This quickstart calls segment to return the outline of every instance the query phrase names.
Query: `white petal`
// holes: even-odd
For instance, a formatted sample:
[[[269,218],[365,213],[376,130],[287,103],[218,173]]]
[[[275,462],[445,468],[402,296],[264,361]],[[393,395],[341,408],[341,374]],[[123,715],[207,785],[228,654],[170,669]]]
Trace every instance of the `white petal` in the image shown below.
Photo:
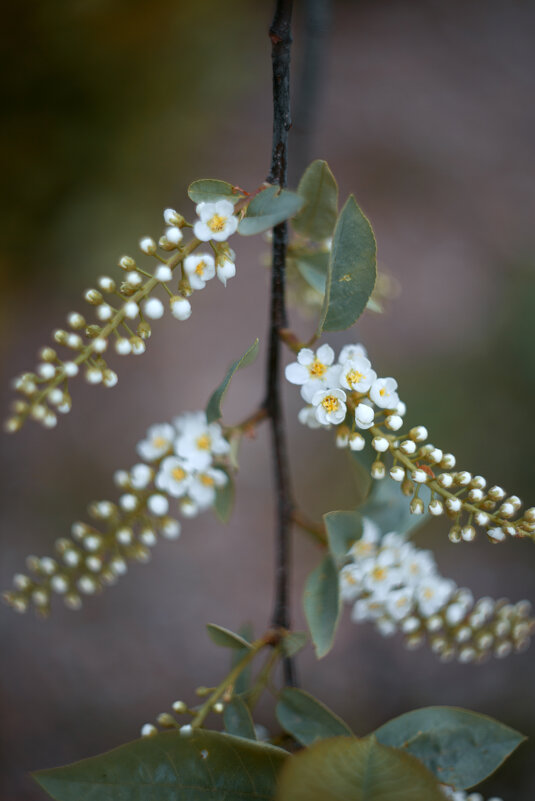
[[[288,381],[293,384],[300,385],[305,384],[308,380],[309,376],[307,368],[295,362],[286,366],[285,371],[285,376]]]

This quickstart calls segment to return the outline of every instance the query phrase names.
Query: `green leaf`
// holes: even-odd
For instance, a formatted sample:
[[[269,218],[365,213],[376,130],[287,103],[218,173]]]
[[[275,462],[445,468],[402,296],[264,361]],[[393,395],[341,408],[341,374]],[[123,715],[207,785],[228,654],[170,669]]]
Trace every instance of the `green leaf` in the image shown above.
[[[259,345],[258,337],[253,344],[240,358],[233,362],[229,368],[223,381],[210,397],[206,409],[206,414],[208,423],[214,422],[220,419],[222,415],[221,406],[222,402],[234,373],[241,368],[249,365],[254,362],[258,353]]]
[[[292,632],[284,637],[281,642],[281,646],[284,656],[291,657],[298,653],[306,644],[308,640],[308,636],[306,632]]]
[[[200,179],[191,183],[188,188],[188,195],[192,201],[196,203],[205,202],[214,202],[221,199],[225,199],[230,200],[234,204],[245,196],[242,192],[231,184],[217,179]]]
[[[329,253],[325,251],[310,252],[302,251],[295,256],[295,266],[305,281],[317,292],[323,296],[325,292],[329,262]]]
[[[373,482],[372,489],[365,503],[358,508],[358,512],[364,517],[372,519],[379,527],[383,534],[388,532],[395,531],[401,534],[409,535],[428,520],[430,516],[427,512],[421,515],[413,515],[410,511],[409,500],[402,493],[399,484],[389,479],[384,479]],[[427,507],[431,497],[430,489],[423,484],[420,488],[419,496]]]
[[[245,693],[251,686],[252,665],[249,664],[242,670],[235,683],[235,693],[238,695]],[[254,635],[253,627],[251,623],[245,623],[240,626],[238,630],[238,635],[242,638],[249,644],[253,643]],[[231,668],[235,667],[238,662],[243,658],[243,652],[235,648],[231,655]]]
[[[332,557],[329,553],[323,560],[318,567],[311,572],[306,581],[304,593],[304,610],[318,659],[324,657],[331,649],[340,614],[339,581],[338,570]]]
[[[300,180],[297,192],[303,198],[304,204],[303,208],[295,218],[292,224],[295,231],[304,236],[317,241],[326,239],[331,236],[335,226],[338,210],[338,185],[327,163],[321,160],[316,160],[309,165]]]
[[[404,752],[377,744],[374,737],[362,738],[337,737],[316,743],[288,759],[281,772],[278,785],[277,801],[444,801],[444,796],[438,785],[436,778],[417,760]]]
[[[243,700],[238,696],[234,696],[228,705],[226,705],[223,716],[225,728],[229,734],[251,740],[256,740],[256,735],[252,718],[249,709]]]
[[[376,277],[376,242],[369,222],[356,203],[355,198],[351,194],[342,210],[335,227],[325,296],[318,332],[343,330],[351,326],[363,312],[374,288]]]
[[[362,517],[359,511],[334,511],[326,514],[323,517],[326,529],[329,549],[338,567],[342,566],[350,546],[362,536]]]
[[[207,730],[196,730],[189,736],[183,736],[177,731],[164,732],[126,744],[104,754],[63,767],[36,772],[33,776],[43,789],[57,801],[171,801],[171,799],[193,801],[243,801],[252,798],[273,801],[277,775],[288,755],[285,751],[271,746]]]
[[[466,789],[478,784],[495,771],[503,762],[526,738],[515,730],[489,717],[465,709],[438,706],[418,709],[397,717],[380,727],[375,733],[378,741],[386,745],[404,749],[419,759],[444,783],[453,785],[457,789]]]
[[[351,729],[337,716],[324,705],[307,692],[293,688],[286,688],[281,693],[275,711],[277,719],[284,730],[290,734],[302,745],[307,746],[319,740],[331,737],[342,736],[353,736]]]
[[[296,214],[303,205],[303,199],[295,193],[285,189],[281,189],[277,186],[269,186],[254,197],[247,207],[246,215],[240,222],[238,226],[238,233],[248,236],[260,233],[273,227]]]
[[[216,645],[223,647],[235,649],[250,649],[250,644],[244,638],[226,628],[210,623],[206,625],[209,636]]]
[[[213,505],[214,512],[218,520],[223,523],[228,523],[232,514],[235,496],[235,485],[233,477],[231,473],[223,467],[219,467],[222,471],[226,473],[228,480],[224,486],[216,488],[216,492],[215,501]]]

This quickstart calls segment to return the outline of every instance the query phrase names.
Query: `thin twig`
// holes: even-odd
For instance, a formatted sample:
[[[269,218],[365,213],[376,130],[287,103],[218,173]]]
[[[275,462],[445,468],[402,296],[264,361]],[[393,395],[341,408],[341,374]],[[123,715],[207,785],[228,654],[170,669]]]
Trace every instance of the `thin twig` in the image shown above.
[[[275,599],[272,620],[273,627],[290,629],[289,586],[290,539],[292,505],[286,441],[280,397],[280,331],[287,328],[287,320],[285,304],[285,268],[287,241],[287,226],[284,221],[273,229],[271,302],[268,352],[266,370],[266,393],[265,406],[270,422],[272,445],[275,489],[277,496],[277,523],[275,579]],[[273,92],[273,139],[271,167],[267,182],[284,187],[287,183],[287,161],[288,133],[291,126],[290,105],[290,65],[292,0],[277,0],[275,11],[269,34],[272,44]],[[283,663],[285,683],[292,686],[296,683],[295,669],[291,659],[286,658]]]

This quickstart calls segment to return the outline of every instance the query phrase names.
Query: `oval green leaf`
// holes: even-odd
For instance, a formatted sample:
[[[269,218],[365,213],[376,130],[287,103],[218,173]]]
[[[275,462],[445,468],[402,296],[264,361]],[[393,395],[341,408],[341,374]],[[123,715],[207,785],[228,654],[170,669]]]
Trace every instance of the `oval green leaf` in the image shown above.
[[[487,716],[460,708],[439,706],[418,709],[397,717],[380,727],[375,733],[378,741],[386,745],[404,749],[419,759],[444,783],[453,785],[457,789],[465,789],[477,785],[495,771],[503,762],[526,738],[515,730]]]
[[[221,406],[222,402],[234,373],[239,369],[249,365],[256,359],[259,347],[258,337],[253,344],[240,358],[233,362],[219,387],[214,391],[209,400],[206,409],[206,416],[209,424],[220,419],[222,415]]]
[[[302,251],[295,256],[295,264],[297,269],[303,278],[309,285],[313,289],[321,295],[325,293],[329,262],[329,253],[325,251],[310,252]]]
[[[373,737],[362,739],[342,737],[337,737],[317,743],[288,759],[280,774],[277,801],[444,801],[444,796],[434,775],[417,760],[404,752],[378,744]]]
[[[251,740],[256,740],[256,735],[252,718],[249,709],[243,700],[239,696],[235,696],[226,706],[224,711],[223,718],[224,723],[227,733],[239,737]]]
[[[188,188],[188,195],[192,201],[196,203],[205,202],[214,202],[218,200],[225,199],[229,200],[234,204],[238,202],[244,195],[238,188],[227,182],[215,179],[200,179],[191,183]]]
[[[322,160],[316,160],[309,165],[300,180],[297,192],[304,202],[304,206],[292,222],[293,227],[296,232],[313,240],[318,241],[331,237],[335,226],[338,210],[338,185],[327,163]]]
[[[323,308],[318,332],[343,330],[353,325],[364,310],[374,288],[376,277],[376,242],[370,223],[357,205],[355,198],[351,195],[344,206],[337,221],[334,233]]]
[[[244,639],[244,638],[228,629],[217,625],[208,623],[206,626],[209,636],[216,645],[223,647],[235,649],[249,649],[251,644]]]
[[[339,574],[333,558],[329,553],[315,570],[311,572],[306,581],[303,600],[305,613],[318,659],[324,657],[331,649],[340,615]]]
[[[294,688],[286,688],[281,693],[276,708],[276,717],[283,729],[290,734],[302,745],[308,746],[317,741],[322,739],[339,736],[353,736],[351,729],[337,716],[318,700],[308,693]]]
[[[216,489],[215,500],[213,507],[214,512],[218,520],[223,523],[228,523],[232,514],[234,505],[235,491],[235,484],[232,474],[224,468],[218,467],[226,473],[228,479],[225,485]]]
[[[63,767],[36,772],[32,776],[48,794],[57,801],[168,801],[172,799],[186,799],[190,801],[240,801],[251,797],[271,801],[275,794],[276,778],[288,754],[281,749],[212,731],[196,730],[189,736],[183,736],[177,731],[165,732],[126,744],[104,754]]]
[[[240,222],[238,226],[238,233],[247,236],[260,233],[271,228],[295,215],[301,208],[303,204],[302,198],[295,193],[285,189],[281,189],[277,186],[269,186],[254,197],[247,207],[246,215]]]
[[[281,649],[285,656],[291,657],[298,653],[306,644],[308,640],[308,636],[306,632],[302,632],[292,632],[283,637],[281,644]]]
[[[329,549],[338,567],[342,566],[350,546],[362,536],[362,515],[357,511],[334,511],[326,514],[323,517],[326,529]]]

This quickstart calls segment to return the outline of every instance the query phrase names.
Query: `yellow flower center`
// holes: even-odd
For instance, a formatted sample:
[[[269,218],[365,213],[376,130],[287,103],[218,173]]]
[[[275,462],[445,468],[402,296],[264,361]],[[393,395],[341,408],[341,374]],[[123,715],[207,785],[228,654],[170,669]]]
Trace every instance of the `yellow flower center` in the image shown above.
[[[217,214],[214,214],[210,219],[207,224],[211,231],[215,233],[222,231],[224,228],[228,217]]]
[[[173,479],[179,482],[184,480],[185,479],[187,474],[186,473],[181,467],[175,467],[171,472]]]
[[[202,434],[196,441],[197,447],[201,450],[209,450],[211,446],[211,437],[207,434]]]
[[[206,264],[204,260],[201,260],[197,265],[195,268],[195,272],[199,277],[203,277],[202,276],[206,267]]]
[[[203,485],[207,487],[211,487],[214,486],[215,481],[214,480],[211,476],[204,474],[200,475],[200,480]]]
[[[152,441],[152,444],[154,448],[160,449],[168,446],[168,442],[164,437],[160,436],[155,436]]]
[[[346,379],[349,385],[353,386],[353,385],[357,384],[364,378],[364,374],[356,370],[350,370],[346,375]]]
[[[426,600],[430,600],[434,597],[435,593],[433,589],[429,587],[425,589],[423,595]]]
[[[311,377],[316,378],[320,378],[324,375],[327,370],[327,366],[321,362],[319,360],[315,359],[312,364],[308,366],[309,373]]]
[[[379,391],[380,396],[383,397],[387,394],[386,388],[382,387]]]
[[[372,576],[375,581],[382,581],[386,578],[387,574],[387,569],[383,567],[376,567],[372,572]]]
[[[339,407],[339,400],[335,397],[331,395],[327,395],[321,402],[322,405],[328,414],[329,413],[337,411]]]

